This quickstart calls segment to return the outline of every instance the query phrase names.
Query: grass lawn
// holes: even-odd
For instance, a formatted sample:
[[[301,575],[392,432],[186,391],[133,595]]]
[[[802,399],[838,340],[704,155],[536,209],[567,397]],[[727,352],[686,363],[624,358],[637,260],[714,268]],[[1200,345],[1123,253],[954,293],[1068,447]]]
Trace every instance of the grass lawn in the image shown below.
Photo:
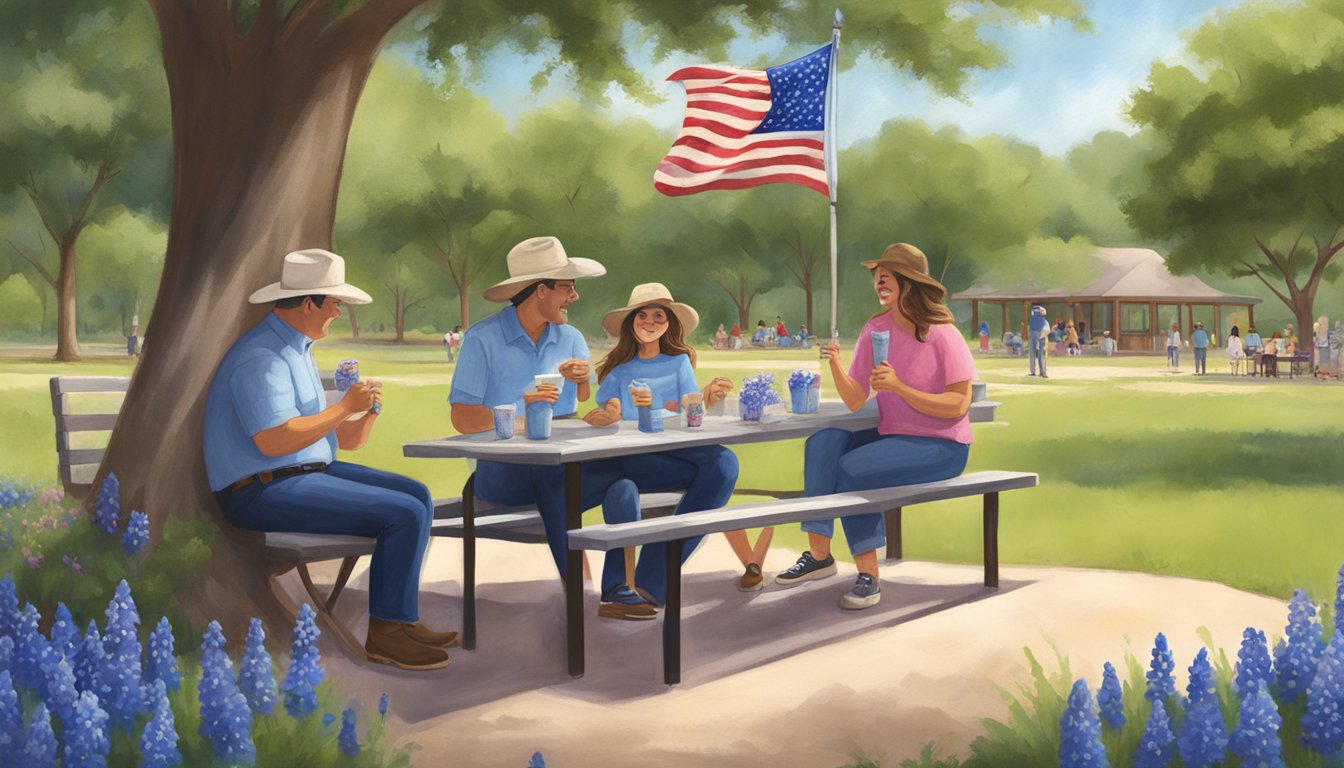
[[[1306,587],[1317,601],[1327,601],[1334,591],[1332,576],[1344,560],[1341,488],[1344,484],[1343,385],[1299,379],[1268,382],[1226,376],[1224,360],[1214,352],[1206,378],[1165,372],[1162,357],[1051,359],[1051,379],[1027,378],[1025,358],[976,358],[991,399],[1002,403],[996,423],[976,425],[969,469],[1033,470],[1041,475],[1041,488],[1005,494],[1002,501],[1001,558],[1005,564],[1046,564],[1131,570],[1208,579],[1286,599],[1294,587]],[[317,345],[319,366],[331,370],[340,358],[358,358],[365,376],[385,381],[385,410],[370,445],[347,458],[410,475],[426,483],[437,496],[458,494],[467,475],[466,462],[402,458],[402,442],[452,434],[446,399],[452,371],[439,344],[370,344],[335,338]],[[109,347],[86,351],[86,363],[56,365],[37,353],[0,354],[0,476],[54,484],[56,459],[46,378],[55,374],[126,375],[132,363]],[[981,560],[979,500],[960,500],[913,507],[905,512],[905,556],[914,559],[969,563]],[[742,487],[801,486],[802,441],[739,446]],[[774,370],[779,387],[797,360],[815,361],[815,350],[700,351],[698,376],[725,375],[736,381],[760,370]],[[800,549],[805,539],[795,526],[776,531],[776,542]],[[829,383],[822,396],[835,397]]]

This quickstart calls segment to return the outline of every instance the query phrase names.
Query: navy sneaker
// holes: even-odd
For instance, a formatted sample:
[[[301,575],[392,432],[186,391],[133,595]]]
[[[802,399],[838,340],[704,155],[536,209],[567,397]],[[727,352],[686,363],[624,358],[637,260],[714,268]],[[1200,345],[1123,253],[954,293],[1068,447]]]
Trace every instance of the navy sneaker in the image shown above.
[[[791,567],[777,574],[774,581],[778,585],[786,587],[794,586],[803,582],[822,578],[833,575],[838,571],[834,558],[830,555],[823,561],[817,561],[810,552],[805,551]]]
[[[657,607],[640,594],[625,584],[621,584],[602,594],[598,613],[600,617],[628,620],[650,620],[656,618],[658,612]]]
[[[880,585],[874,577],[865,573],[859,573],[852,589],[840,598],[840,607],[849,610],[859,610],[873,606],[880,601]]]

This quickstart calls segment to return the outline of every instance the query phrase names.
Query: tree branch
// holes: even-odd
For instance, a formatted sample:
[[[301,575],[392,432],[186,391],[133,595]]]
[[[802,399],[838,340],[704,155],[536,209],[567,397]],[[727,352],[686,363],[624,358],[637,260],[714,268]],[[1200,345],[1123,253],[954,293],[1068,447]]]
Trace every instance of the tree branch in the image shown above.
[[[45,229],[56,245],[61,244],[61,234],[47,216],[40,203],[40,194],[37,189],[34,178],[30,172],[28,180],[20,185],[31,201]]]
[[[25,249],[10,240],[7,240],[10,246],[22,257],[37,270],[40,275],[55,289],[56,281],[47,268],[37,260]]]
[[[283,28],[281,32],[282,39],[290,39],[296,35],[299,30],[307,26],[312,18],[316,18],[318,25],[324,24],[330,8],[330,0],[300,0],[283,21]],[[322,31],[320,26],[314,30],[313,38]]]
[[[112,161],[103,160],[99,165],[95,180],[86,194],[77,213],[73,215],[67,237],[74,237],[81,231],[84,225],[84,220],[94,199],[105,184],[120,172],[112,169]]]
[[[1274,285],[1269,282],[1255,265],[1243,260],[1240,263],[1244,265],[1249,276],[1253,276],[1257,278],[1291,309],[1293,308],[1293,304],[1290,298],[1281,293]]]
[[[353,53],[362,47],[376,48],[395,25],[428,0],[369,0],[362,8],[335,21],[322,31],[324,36],[330,36],[336,47],[348,53]],[[325,4],[328,0],[313,0]]]

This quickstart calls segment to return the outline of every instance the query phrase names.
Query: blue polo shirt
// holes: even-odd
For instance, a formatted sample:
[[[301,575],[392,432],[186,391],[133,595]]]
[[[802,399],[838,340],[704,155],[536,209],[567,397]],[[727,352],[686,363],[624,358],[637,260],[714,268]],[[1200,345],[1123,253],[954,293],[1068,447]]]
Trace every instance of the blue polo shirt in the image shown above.
[[[1198,328],[1191,334],[1191,344],[1193,348],[1207,348],[1209,343],[1209,336],[1205,330]]]
[[[524,407],[522,395],[533,383],[534,375],[556,373],[560,364],[570,359],[589,359],[590,353],[582,334],[570,325],[549,323],[536,343],[525,332],[518,321],[516,308],[511,305],[469,328],[462,341],[448,399],[453,404],[493,406],[514,403],[521,415]],[[554,408],[554,416],[573,415],[577,407],[577,384],[565,380]]]
[[[315,415],[326,408],[325,396],[311,348],[314,341],[272,313],[237,340],[217,367],[208,392],[204,424],[204,456],[210,488],[218,491],[247,476],[272,469],[315,461],[332,462],[338,452],[335,431],[294,453],[273,458],[262,454],[253,441],[253,435],[282,424],[294,417]]]
[[[637,356],[613,369],[602,381],[596,395],[595,404],[602,408],[609,399],[619,399],[623,420],[637,419],[637,412],[629,391],[630,381],[637,379],[645,381],[653,392],[653,408],[663,408],[667,400],[679,402],[684,395],[699,391],[694,378],[688,355],[670,356],[660,353],[652,358],[642,359]]]

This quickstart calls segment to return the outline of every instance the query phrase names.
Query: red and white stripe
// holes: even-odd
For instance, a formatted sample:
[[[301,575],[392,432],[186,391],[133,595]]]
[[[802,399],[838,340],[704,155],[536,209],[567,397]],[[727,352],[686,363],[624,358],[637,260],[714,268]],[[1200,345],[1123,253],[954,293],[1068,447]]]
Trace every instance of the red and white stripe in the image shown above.
[[[668,154],[662,159],[654,175],[654,187],[667,196],[687,195],[714,189],[740,189],[771,183],[790,183],[808,187],[824,194],[828,193],[822,130],[753,134],[771,107],[770,84],[765,72],[714,66],[693,66],[674,72],[667,80],[683,82],[688,97],[682,129]]]

